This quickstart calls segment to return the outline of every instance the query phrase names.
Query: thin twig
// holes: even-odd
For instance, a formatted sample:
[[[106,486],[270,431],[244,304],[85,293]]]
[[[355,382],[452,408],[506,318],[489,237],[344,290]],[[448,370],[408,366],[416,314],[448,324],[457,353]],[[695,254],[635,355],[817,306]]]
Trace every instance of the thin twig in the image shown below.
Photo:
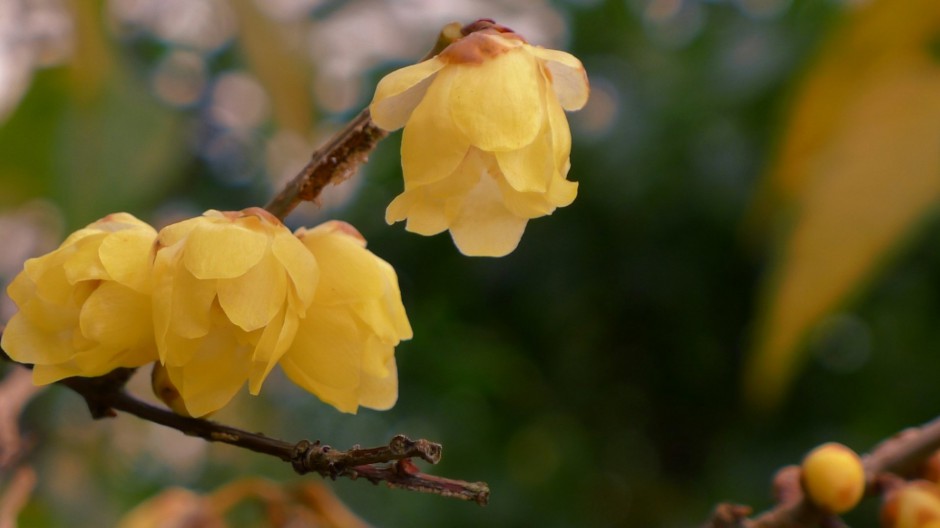
[[[391,487],[435,494],[475,502],[484,506],[490,497],[487,483],[463,481],[419,473],[411,460],[416,457],[434,465],[441,459],[442,445],[424,439],[412,440],[403,435],[397,435],[385,446],[370,448],[353,447],[346,452],[318,442],[303,440],[295,444],[203,419],[183,416],[137,399],[123,389],[134,369],[117,369],[104,376],[95,378],[72,377],[57,382],[83,396],[93,417],[97,419],[116,416],[115,411],[121,411],[208,441],[224,443],[275,457],[290,463],[299,474],[316,473],[326,478],[335,479],[341,477],[354,479],[362,477],[374,483],[384,482]],[[0,357],[11,360],[0,348]],[[28,369],[30,365],[15,363]]]

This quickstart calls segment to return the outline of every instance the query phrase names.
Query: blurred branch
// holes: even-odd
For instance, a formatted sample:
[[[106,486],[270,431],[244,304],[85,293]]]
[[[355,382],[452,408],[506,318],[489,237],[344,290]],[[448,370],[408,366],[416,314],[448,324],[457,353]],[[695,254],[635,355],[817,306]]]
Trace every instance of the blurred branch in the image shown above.
[[[32,385],[30,373],[19,368],[9,372],[0,384],[0,471],[14,466],[16,462],[27,450],[27,444],[22,437],[19,430],[18,421],[24,407],[42,388]]]
[[[488,486],[481,482],[467,482],[428,475],[418,472],[411,459],[416,457],[434,465],[441,459],[442,446],[424,439],[412,440],[403,435],[397,435],[385,446],[370,448],[354,447],[346,451],[334,449],[329,445],[303,440],[295,444],[202,419],[182,416],[139,400],[125,391],[124,386],[134,369],[117,369],[106,375],[95,378],[72,377],[57,382],[83,396],[94,419],[117,416],[115,411],[121,411],[208,441],[224,443],[276,457],[291,464],[298,474],[314,473],[333,479],[343,477],[354,479],[361,477],[375,484],[385,482],[389,487],[429,493],[471,501],[485,506],[489,496]],[[0,348],[0,357],[12,361]],[[30,366],[15,363],[26,368]]]
[[[840,519],[823,511],[805,497],[800,484],[800,469],[796,466],[789,466],[779,470],[774,480],[774,492],[778,505],[752,519],[748,517],[752,511],[750,507],[728,503],[719,504],[714,510],[711,517],[701,528],[792,528],[821,526],[825,528],[844,526]],[[927,459],[940,448],[940,416],[922,426],[902,431],[883,441],[862,458],[866,476],[866,496],[877,496],[898,476],[910,476],[923,466]]]
[[[0,497],[0,528],[16,528],[19,513],[28,501],[36,482],[36,475],[34,470],[28,466],[24,466],[17,469],[3,493]]]

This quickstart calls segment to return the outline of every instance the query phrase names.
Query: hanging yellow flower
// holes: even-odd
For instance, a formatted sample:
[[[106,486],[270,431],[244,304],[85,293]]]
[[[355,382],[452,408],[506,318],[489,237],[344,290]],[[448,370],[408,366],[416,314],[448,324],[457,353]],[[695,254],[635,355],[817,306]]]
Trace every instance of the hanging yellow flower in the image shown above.
[[[366,249],[364,239],[351,225],[333,220],[310,230],[298,230],[297,235],[319,264],[320,280],[312,303],[305,319],[301,321],[293,344],[280,360],[280,365],[292,381],[344,412],[356,412],[359,406],[382,410],[392,407],[397,400],[398,382],[394,350],[400,341],[410,339],[412,331],[402,303],[396,273],[390,265]]]
[[[8,286],[8,293],[19,309],[6,326],[2,338],[2,348],[13,360],[34,365],[33,380],[35,384],[47,384],[71,376],[99,376],[119,367],[136,367],[155,360],[157,356],[154,344],[150,298],[150,253],[157,231],[128,213],[115,213],[71,234],[54,252],[26,261],[23,271]]]
[[[165,227],[159,234],[153,269],[153,320],[159,357],[173,386],[177,389],[190,416],[203,416],[224,406],[248,380],[251,394],[257,394],[266,376],[293,341],[299,320],[306,316],[318,282],[318,265],[312,255],[280,221],[262,209],[251,208],[240,212],[207,211],[204,215]]]
[[[405,189],[387,208],[386,219],[390,224],[407,218],[406,230],[429,236],[449,229],[460,252],[474,256],[503,256],[516,249],[528,219],[551,214],[555,208],[569,205],[577,194],[577,183],[567,180],[571,139],[564,110],[578,110],[586,104],[590,87],[581,61],[567,53],[529,45],[523,38],[501,26],[484,23],[485,29],[471,32],[427,61],[395,71],[380,81],[370,108],[373,121],[384,130],[403,128],[402,161]]]

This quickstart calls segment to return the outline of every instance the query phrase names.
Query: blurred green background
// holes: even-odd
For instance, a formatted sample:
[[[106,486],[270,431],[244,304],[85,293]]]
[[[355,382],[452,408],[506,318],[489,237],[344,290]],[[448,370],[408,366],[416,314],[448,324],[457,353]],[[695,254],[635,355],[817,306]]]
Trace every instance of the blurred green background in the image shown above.
[[[290,440],[318,439],[340,448],[383,444],[396,432],[442,442],[445,458],[431,473],[491,484],[491,505],[484,507],[347,480],[330,484],[351,509],[374,526],[694,526],[704,521],[715,503],[728,500],[769,508],[772,473],[824,441],[840,441],[863,453],[887,436],[939,414],[940,231],[933,185],[940,176],[940,122],[936,96],[922,96],[940,65],[940,25],[934,4],[917,1],[757,0],[381,1],[359,0],[3,0],[0,14],[0,282],[9,282],[27,257],[52,249],[65,234],[112,211],[128,211],[158,226],[202,211],[262,205],[305,161],[314,147],[369,101],[374,84],[385,72],[421,57],[445,22],[494,18],[538,44],[568,50],[583,60],[593,85],[590,106],[569,116],[574,137],[570,178],[581,182],[576,203],[529,224],[519,249],[501,260],[461,257],[447,236],[421,237],[384,224],[384,207],[401,189],[397,133],[382,143],[360,175],[324,194],[321,208],[307,204],[287,220],[293,228],[336,217],[353,223],[397,272],[416,337],[397,349],[401,384],[399,404],[391,411],[343,415],[278,377],[267,382],[261,398],[242,397],[215,417],[222,422]],[[21,526],[109,526],[143,500],[174,484],[205,492],[246,474],[296,481],[288,466],[260,455],[198,441],[129,417],[92,424],[79,397],[53,386],[27,408],[23,427],[38,442],[27,460],[39,471],[39,484],[21,518]],[[839,162],[825,157],[826,144],[846,145],[844,153],[875,153],[841,131],[917,131],[884,146],[883,164],[891,168],[898,145],[925,145],[923,161],[896,171],[854,174],[900,189],[913,180],[926,186],[919,202],[887,199],[877,207],[859,207],[875,227],[891,210],[915,212],[880,245],[842,252],[837,243],[874,229],[850,220],[829,242],[830,253],[799,253],[811,270],[849,261],[868,270],[849,277],[796,332],[802,354],[784,350],[785,375],[755,374],[747,368],[775,320],[767,314],[786,273],[791,236],[813,208],[814,170],[787,167],[829,160],[825,174],[838,173]],[[869,108],[856,92],[901,70],[918,59],[911,91],[883,92],[870,121],[851,122],[832,108]],[[902,6],[889,29],[864,25],[883,4]],[[876,501],[869,501],[847,519],[852,526],[875,526]],[[743,387],[779,383],[778,397],[761,400]],[[824,196],[851,205],[857,191],[842,185]],[[814,108],[804,87],[815,79],[827,83]],[[913,109],[908,128],[890,124],[903,108]],[[788,194],[776,179],[809,179]],[[140,395],[150,392],[144,375],[131,383]],[[799,298],[812,298],[818,291],[810,280]],[[805,149],[786,150],[803,137]],[[849,47],[852,59],[834,60]]]

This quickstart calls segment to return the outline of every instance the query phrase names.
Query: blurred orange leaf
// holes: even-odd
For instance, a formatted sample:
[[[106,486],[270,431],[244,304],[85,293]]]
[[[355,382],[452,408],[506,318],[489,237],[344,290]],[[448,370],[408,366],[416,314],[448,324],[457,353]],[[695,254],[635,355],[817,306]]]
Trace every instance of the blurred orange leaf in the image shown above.
[[[934,0],[877,0],[850,14],[824,50],[797,93],[775,165],[771,169],[756,208],[760,217],[783,211],[789,219],[766,291],[755,346],[745,372],[746,395],[751,403],[765,408],[779,401],[805,357],[802,345],[809,331],[862,287],[940,199],[940,61],[935,53],[940,36],[940,4]]]

